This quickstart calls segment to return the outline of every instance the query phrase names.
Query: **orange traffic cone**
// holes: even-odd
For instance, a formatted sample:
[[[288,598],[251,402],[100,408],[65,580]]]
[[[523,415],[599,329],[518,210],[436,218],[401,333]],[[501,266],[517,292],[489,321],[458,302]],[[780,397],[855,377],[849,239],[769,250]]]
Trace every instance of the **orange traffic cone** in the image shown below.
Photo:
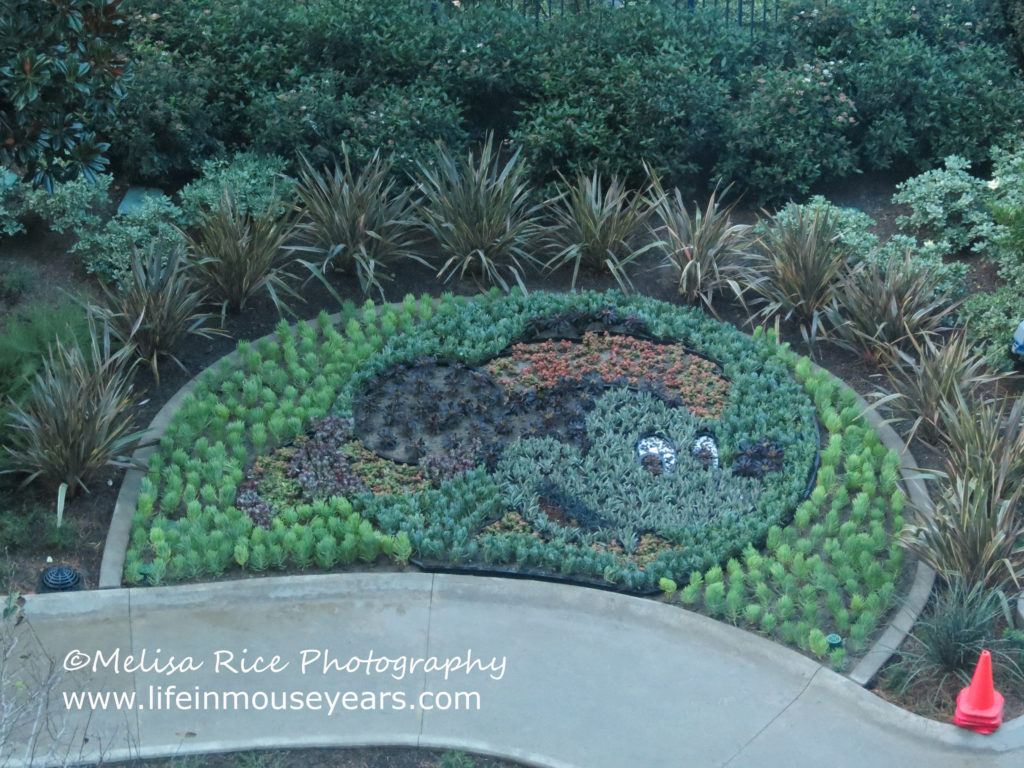
[[[957,701],[954,723],[962,727],[986,734],[994,732],[1002,723],[1004,710],[1004,697],[994,690],[991,663],[991,656],[989,650],[983,650],[973,675],[971,684],[960,691]]]

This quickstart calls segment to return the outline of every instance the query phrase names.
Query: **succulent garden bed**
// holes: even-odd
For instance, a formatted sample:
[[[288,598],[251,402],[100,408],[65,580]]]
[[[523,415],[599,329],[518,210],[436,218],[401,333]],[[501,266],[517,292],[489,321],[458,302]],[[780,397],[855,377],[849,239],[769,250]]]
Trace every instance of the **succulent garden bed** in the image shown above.
[[[856,412],[853,393],[839,388],[760,330],[753,338],[700,314],[645,298],[606,294],[513,294],[477,298],[408,299],[400,306],[348,308],[339,320],[279,327],[276,339],[240,345],[237,361],[203,377],[163,436],[140,495],[124,574],[128,583],[218,577],[228,570],[328,568],[387,557],[451,568],[483,568],[572,579],[635,591],[662,590],[736,623],[742,622],[823,655],[823,636],[838,631],[857,652],[893,602],[902,557],[889,532],[902,523],[896,456],[887,452]]]

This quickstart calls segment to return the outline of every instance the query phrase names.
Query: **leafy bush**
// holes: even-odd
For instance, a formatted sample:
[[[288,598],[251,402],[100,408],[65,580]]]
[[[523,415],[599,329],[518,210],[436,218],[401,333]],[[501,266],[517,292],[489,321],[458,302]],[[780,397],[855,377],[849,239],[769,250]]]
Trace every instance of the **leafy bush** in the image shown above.
[[[335,156],[339,155],[342,143],[349,148],[358,165],[368,163],[381,148],[387,153],[396,170],[407,176],[414,176],[421,163],[428,163],[435,156],[434,146],[439,140],[455,153],[466,146],[467,136],[462,126],[462,106],[451,99],[441,85],[420,81],[405,85],[373,85],[358,98],[346,105],[351,116],[349,125],[336,139]]]
[[[538,229],[535,219],[539,209],[531,200],[524,167],[516,151],[504,164],[494,147],[493,136],[489,136],[476,159],[471,151],[463,160],[457,160],[448,148],[440,144],[432,166],[421,165],[418,188],[425,199],[416,207],[427,231],[437,241],[446,260],[437,275],[447,281],[457,274],[462,277],[469,273],[487,285],[497,285],[507,291],[510,286],[504,275],[508,275],[521,287],[524,266],[537,262],[532,252]]]
[[[419,164],[432,158],[434,141],[444,141],[455,152],[465,145],[466,135],[461,126],[461,108],[439,86],[427,82],[404,85],[386,83],[365,89],[355,89],[341,74],[327,71],[309,75],[287,89],[259,94],[251,109],[253,147],[260,152],[289,156],[299,151],[316,167],[328,165],[340,157],[344,145],[357,167],[369,162],[375,153],[383,150],[399,173],[413,175]]]
[[[671,269],[678,293],[687,303],[694,304],[699,302],[713,313],[713,297],[728,288],[738,299],[744,294],[740,282],[753,245],[750,225],[732,224],[731,215],[735,203],[721,209],[717,197],[717,191],[711,195],[703,213],[696,205],[691,217],[677,188],[671,198],[658,188],[655,197],[660,201],[655,212],[660,225],[652,228],[664,254],[663,267]]]
[[[1021,309],[1024,304],[1024,269],[1002,268],[1000,272],[1006,282],[990,293],[978,292],[969,297],[963,305],[964,321],[976,343],[986,356],[991,365],[1004,370],[1012,367],[1016,362],[1011,353],[1011,340],[1019,324],[1024,318]]]
[[[88,340],[88,325],[86,312],[81,304],[75,301],[67,300],[56,304],[34,303],[20,308],[5,319],[4,331],[0,336],[0,391],[17,401],[21,398],[33,377],[45,360],[47,345],[60,340],[65,346],[72,347]]]
[[[556,183],[559,177],[597,170],[602,176],[620,176],[630,184],[641,184],[647,175],[644,166],[690,190],[710,174],[711,167],[722,152],[722,136],[728,113],[729,85],[720,70],[683,51],[676,50],[676,41],[664,40],[659,56],[650,56],[632,40],[608,41],[613,48],[601,49],[599,25],[592,19],[583,37],[553,39],[542,46],[533,63],[540,82],[526,102],[510,138],[521,148],[538,184]],[[629,34],[614,13],[608,17],[605,34],[625,36]],[[642,20],[661,35],[667,19],[653,16]],[[608,58],[608,50],[615,50],[619,55]],[[557,78],[545,73],[558,71]]]
[[[638,244],[639,237],[645,233],[656,204],[649,198],[648,189],[638,192],[627,189],[623,181],[614,176],[606,183],[596,170],[590,176],[580,173],[564,193],[548,204],[552,223],[547,231],[550,244],[556,251],[545,267],[552,270],[571,264],[573,268],[571,287],[574,291],[581,266],[597,270],[608,270],[625,293],[633,286],[625,268],[645,252],[657,247],[657,243]]]
[[[87,271],[95,275],[105,282],[118,283],[125,279],[130,271],[133,254],[139,250],[155,250],[166,256],[184,244],[184,237],[176,225],[181,216],[181,211],[167,197],[145,197],[141,208],[129,213],[117,214],[107,221],[102,229],[79,231],[79,239],[70,250],[80,255]]]
[[[749,73],[741,88],[737,118],[729,124],[724,150],[714,171],[716,175],[753,191],[761,201],[806,193],[813,182],[822,177],[842,177],[857,168],[856,152],[849,138],[857,121],[855,104],[835,79],[834,64],[814,61],[792,68],[760,67]],[[765,125],[772,125],[772,130],[764,130]]]
[[[216,211],[205,220],[196,238],[189,237],[190,267],[197,280],[211,298],[222,302],[222,313],[241,311],[249,299],[263,291],[270,297],[280,312],[285,306],[279,292],[298,298],[297,294],[287,281],[295,276],[288,268],[295,262],[292,242],[296,229],[294,217],[289,213],[282,217],[275,215],[281,205],[273,200],[264,211],[245,210],[237,204],[230,192],[225,192]]]
[[[1024,145],[1014,143],[1007,147],[993,147],[991,152],[992,166],[991,178],[986,184],[986,202],[996,226],[986,245],[991,245],[995,256],[1003,261],[1006,266],[1018,267],[1024,259],[1020,256],[1024,249]]]
[[[1024,475],[1024,461],[1021,457],[1024,446],[1024,398],[1013,406],[985,404],[968,411],[964,399],[944,406],[944,427],[948,429],[952,456],[949,465],[948,480],[933,511],[918,508],[921,523],[907,526],[900,534],[901,541],[947,579],[957,574],[971,583],[997,585],[1011,580],[1019,585],[1018,575],[1024,567],[1024,518],[1020,508],[1024,490],[1020,482]],[[1011,427],[1004,436],[999,433],[1007,418]],[[991,453],[978,453],[987,448]]]
[[[919,243],[915,238],[900,234],[895,234],[887,241],[880,244],[878,248],[869,251],[860,259],[864,264],[882,267],[892,260],[908,260],[912,269],[927,273],[935,278],[934,282],[930,281],[932,292],[928,298],[932,300],[941,300],[945,298],[952,300],[962,300],[967,290],[967,265],[959,261],[946,262],[943,258],[945,251],[941,244],[931,242]]]
[[[937,277],[933,298],[946,295],[957,298],[963,293],[967,268],[965,264],[955,262],[947,264],[942,260],[947,251],[942,245],[932,242],[922,246],[915,238],[900,233],[883,242],[869,230],[877,224],[869,215],[855,208],[840,207],[831,203],[822,196],[813,196],[807,203],[801,204],[791,202],[776,212],[772,222],[789,225],[802,210],[810,212],[818,211],[837,220],[838,240],[848,249],[850,267],[862,263],[883,266],[895,258],[909,258],[923,271],[928,271]],[[764,222],[757,222],[754,231],[759,234],[767,233],[768,227]]]
[[[97,228],[101,221],[95,210],[108,202],[108,191],[113,177],[106,174],[99,174],[90,179],[83,176],[67,181],[54,183],[48,191],[45,187],[24,189],[25,212],[37,215],[49,223],[50,228],[60,233],[71,231],[78,232]]]
[[[364,295],[375,289],[383,297],[382,281],[391,277],[383,271],[398,259],[411,258],[424,263],[412,250],[417,222],[408,190],[397,188],[390,160],[383,159],[376,153],[357,175],[353,170],[347,149],[343,147],[343,167],[335,166],[333,171],[319,172],[303,158],[295,193],[302,206],[305,221],[303,229],[312,245],[308,247],[322,259],[321,272],[329,268],[354,270]]]
[[[940,276],[924,268],[908,253],[901,258],[892,256],[883,264],[863,263],[845,274],[836,291],[836,304],[828,310],[829,322],[836,334],[838,343],[885,362],[897,356],[899,348],[921,347],[946,328],[957,305],[938,291]]]
[[[24,194],[27,187],[19,182],[14,175],[4,172],[0,172],[0,234],[10,236],[25,231],[25,227],[22,220],[25,210]]]
[[[832,209],[797,208],[794,215],[775,219],[762,240],[766,252],[759,254],[748,271],[747,282],[763,304],[760,314],[764,316],[783,314],[786,319],[793,317],[800,321],[805,336],[813,341],[816,337],[827,307],[832,304],[833,298],[850,256],[850,248],[841,238],[842,231],[840,217]]]
[[[159,382],[158,358],[169,357],[184,369],[180,361],[174,356],[173,351],[185,336],[191,334],[208,337],[215,331],[201,327],[210,316],[199,311],[204,299],[203,295],[195,289],[191,276],[186,272],[182,248],[174,250],[167,258],[158,249],[152,248],[146,252],[137,251],[133,254],[131,271],[117,291],[103,285],[105,303],[94,309],[121,344],[132,347],[140,360],[149,364],[155,378]]]
[[[952,153],[980,155],[1024,116],[1024,101],[1008,55],[985,10],[973,3],[941,10],[817,8],[793,21],[795,8],[780,7],[780,17],[791,20],[752,35],[745,25],[721,24],[721,9],[657,3],[593,4],[577,13],[554,14],[538,27],[516,7],[493,3],[387,5],[361,0],[343,5],[319,0],[298,4],[270,0],[207,8],[196,0],[134,0],[131,33],[137,74],[123,106],[124,124],[111,127],[114,146],[127,149],[122,167],[180,183],[194,174],[203,159],[242,149],[291,157],[299,149],[316,168],[334,162],[344,141],[358,167],[378,149],[391,155],[400,174],[428,161],[433,140],[441,138],[459,153],[468,135],[511,137],[538,186],[581,171],[620,176],[631,186],[643,182],[645,163],[690,196],[710,178],[726,173],[761,198],[797,191],[824,177],[842,176],[853,170],[910,163],[924,170]],[[854,12],[858,22],[831,35]],[[769,122],[779,128],[767,133],[759,129]]]
[[[991,372],[984,355],[974,350],[972,340],[964,331],[953,334],[943,343],[927,341],[915,350],[914,355],[904,353],[891,360],[887,375],[892,388],[897,394],[895,401],[897,406],[912,422],[909,431],[909,440],[920,432],[922,438],[932,443],[942,441],[943,407],[956,402],[959,396],[971,397],[981,386],[998,380],[1006,375]]]
[[[206,57],[192,57],[187,50],[172,48],[148,38],[144,30],[135,30],[130,44],[132,60],[132,81],[119,105],[116,118],[102,121],[100,126],[114,148],[114,167],[133,181],[157,185],[163,188],[171,187],[194,176],[202,160],[223,151],[223,142],[216,134],[218,111],[214,106],[216,95],[209,73],[216,70],[217,63]],[[151,10],[171,16],[167,7],[162,5]],[[197,16],[193,15],[182,27],[192,27]]]
[[[41,5],[33,0],[8,0],[0,23],[0,91],[5,95],[0,103],[0,168],[23,168],[25,176],[50,188],[55,180],[67,180],[81,173],[90,180],[108,164],[104,155],[109,145],[97,138],[93,122],[98,115],[111,114],[121,94],[120,81],[124,74],[123,61],[115,48],[124,17],[120,0],[76,0],[72,9],[52,4]]]
[[[1001,141],[1009,126],[1021,118],[1024,101],[1020,81],[1013,74],[1015,66],[1000,41],[927,40],[915,29],[900,29],[898,25],[879,24],[877,33],[864,40],[837,70],[845,91],[856,101],[860,129],[857,133],[861,168],[887,168],[909,163],[922,170],[936,167],[949,155],[958,154],[973,162],[985,161],[988,147]],[[968,27],[937,20],[942,33],[958,36]]]
[[[282,157],[243,152],[235,154],[229,159],[215,159],[204,161],[201,167],[201,177],[183,188],[178,194],[181,211],[181,220],[186,226],[199,226],[207,216],[217,210],[227,189],[242,211],[265,211],[273,201],[280,205],[279,215],[283,215],[285,207],[293,202],[292,180],[283,175],[288,165]]]
[[[994,225],[986,203],[986,186],[983,181],[968,174],[970,163],[959,156],[952,155],[944,159],[944,169],[928,171],[899,184],[893,198],[893,203],[910,205],[912,209],[911,215],[898,217],[897,224],[917,235],[940,243],[947,252],[953,253],[972,247],[975,251],[982,248]]]
[[[9,413],[6,473],[26,475],[25,483],[40,479],[55,489],[61,483],[67,483],[69,495],[83,488],[94,473],[109,464],[123,462],[143,433],[132,431],[131,407],[133,403],[130,360],[134,352],[130,345],[114,350],[108,330],[91,325],[89,346],[85,348],[58,340],[50,350],[40,372],[36,374],[22,402],[14,403]]]
[[[4,270],[0,278],[0,294],[10,302],[17,302],[25,292],[31,288],[38,274],[37,270],[25,263],[14,263]]]

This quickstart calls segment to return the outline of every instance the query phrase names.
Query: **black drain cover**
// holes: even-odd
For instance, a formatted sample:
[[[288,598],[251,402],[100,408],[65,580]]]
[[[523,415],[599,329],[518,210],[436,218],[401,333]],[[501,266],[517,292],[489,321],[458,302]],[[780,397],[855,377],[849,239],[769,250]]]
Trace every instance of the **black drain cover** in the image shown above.
[[[62,591],[71,591],[81,588],[81,574],[71,566],[61,565],[46,568],[42,573],[40,580],[41,590],[45,592]]]

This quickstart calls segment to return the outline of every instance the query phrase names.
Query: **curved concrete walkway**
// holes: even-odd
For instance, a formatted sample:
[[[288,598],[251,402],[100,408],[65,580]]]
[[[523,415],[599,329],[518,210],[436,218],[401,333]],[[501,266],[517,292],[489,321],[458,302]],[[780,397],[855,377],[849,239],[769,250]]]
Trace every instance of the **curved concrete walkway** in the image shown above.
[[[54,748],[40,742],[35,765],[69,757],[86,764],[122,758],[279,746],[406,745],[462,748],[553,768],[852,766],[1016,767],[1024,763],[1024,717],[985,737],[905,713],[803,656],[741,630],[659,602],[546,583],[393,572],[259,579],[205,585],[29,596],[17,637],[22,644],[14,656],[26,679],[45,665],[47,652],[59,665],[77,648],[86,662],[120,649],[119,666],[65,673],[51,699],[51,716],[64,729]],[[412,671],[324,671],[324,655],[342,664],[371,655],[378,659],[478,658],[484,665],[445,674],[418,666]],[[127,710],[66,711],[63,692],[133,691],[137,698]],[[250,695],[250,710],[215,710],[212,696],[202,712],[174,707],[205,692]],[[146,651],[146,663],[165,666],[188,655],[201,670],[171,672],[125,670],[126,655]],[[458,692],[479,693],[479,710],[427,711],[423,706]],[[290,705],[320,705],[319,711],[258,711],[262,694],[286,694]],[[242,672],[239,656],[281,657],[273,670]],[[343,698],[329,714],[329,697],[348,691],[378,710],[346,710]],[[26,765],[23,744],[9,746],[0,765]],[[398,693],[405,697],[405,709],[394,708]]]

